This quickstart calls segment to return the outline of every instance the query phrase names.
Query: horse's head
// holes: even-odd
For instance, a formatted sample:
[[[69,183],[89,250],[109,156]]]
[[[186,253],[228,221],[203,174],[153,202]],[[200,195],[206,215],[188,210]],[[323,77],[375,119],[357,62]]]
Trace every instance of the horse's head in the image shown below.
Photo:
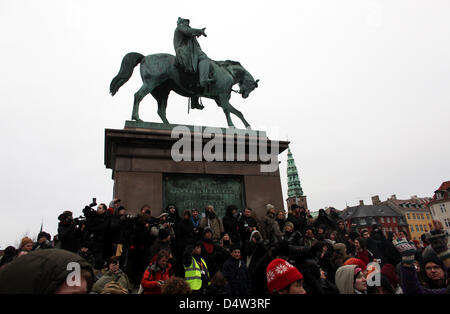
[[[239,83],[240,90],[239,92],[242,96],[244,99],[248,97],[251,92],[256,88],[258,87],[259,78],[256,81],[251,78],[245,78],[242,83]]]

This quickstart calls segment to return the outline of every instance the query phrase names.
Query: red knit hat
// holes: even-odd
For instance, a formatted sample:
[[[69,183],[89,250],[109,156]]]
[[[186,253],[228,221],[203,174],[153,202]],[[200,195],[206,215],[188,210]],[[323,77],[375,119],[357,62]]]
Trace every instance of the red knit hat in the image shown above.
[[[361,259],[355,258],[348,258],[344,263],[344,265],[356,265],[363,270],[366,270],[367,266]]]
[[[276,291],[280,291],[288,286],[292,283],[303,278],[302,274],[292,265],[286,261],[282,259],[278,258],[269,263],[266,270],[267,283],[268,287],[269,293],[275,293]]]

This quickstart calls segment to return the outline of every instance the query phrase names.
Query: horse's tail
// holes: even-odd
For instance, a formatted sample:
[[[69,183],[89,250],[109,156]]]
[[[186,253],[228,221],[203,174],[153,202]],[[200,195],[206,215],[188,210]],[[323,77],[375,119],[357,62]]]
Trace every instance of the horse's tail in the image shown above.
[[[112,80],[110,86],[110,92],[113,97],[121,86],[129,80],[133,73],[134,68],[144,59],[144,55],[135,52],[131,52],[127,54],[123,58],[119,72]]]

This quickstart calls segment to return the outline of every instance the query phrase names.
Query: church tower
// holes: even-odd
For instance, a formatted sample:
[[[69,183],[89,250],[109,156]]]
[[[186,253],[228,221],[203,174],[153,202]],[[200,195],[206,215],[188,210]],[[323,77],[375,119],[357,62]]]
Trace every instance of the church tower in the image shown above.
[[[288,183],[288,191],[287,206],[289,210],[292,204],[296,204],[307,209],[307,202],[306,197],[303,192],[294,159],[290,149],[288,149],[287,169]]]

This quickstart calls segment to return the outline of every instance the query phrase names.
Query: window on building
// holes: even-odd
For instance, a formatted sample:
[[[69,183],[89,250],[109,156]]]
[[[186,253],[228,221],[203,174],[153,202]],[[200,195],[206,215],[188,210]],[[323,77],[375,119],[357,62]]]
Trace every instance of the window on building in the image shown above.
[[[384,217],[380,217],[380,222],[383,223],[384,223]]]
[[[415,225],[416,231],[419,232],[419,226],[417,225]]]
[[[408,214],[407,212],[407,219],[411,219],[410,216],[409,212]]]
[[[396,217],[393,217],[392,220],[393,223],[396,223]]]
[[[395,227],[394,229],[397,234],[399,231],[398,227]]]
[[[426,213],[426,216],[429,221],[430,217],[428,213]]]
[[[420,227],[420,231],[424,232],[423,231],[423,226],[422,225],[418,226]]]
[[[360,224],[362,225],[366,225],[367,224],[365,218],[360,218]]]
[[[386,217],[386,222],[389,223],[390,223],[390,217]]]
[[[424,214],[422,213],[420,214],[422,221],[424,218]]]
[[[413,225],[410,225],[410,228],[411,232],[414,232],[414,228]]]
[[[412,215],[413,220],[414,219],[416,219],[416,214],[414,212]]]

